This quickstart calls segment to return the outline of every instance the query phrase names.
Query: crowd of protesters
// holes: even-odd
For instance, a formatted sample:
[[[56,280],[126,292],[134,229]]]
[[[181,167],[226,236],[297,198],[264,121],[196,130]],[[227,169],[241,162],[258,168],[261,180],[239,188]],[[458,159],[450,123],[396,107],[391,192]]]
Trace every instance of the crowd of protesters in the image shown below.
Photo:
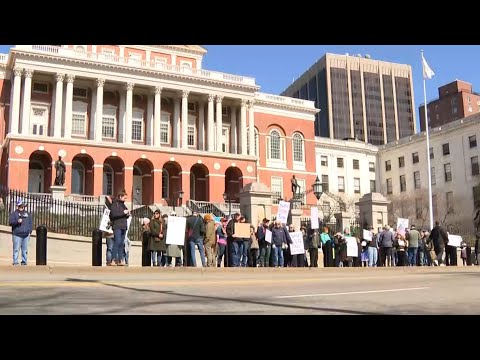
[[[449,245],[447,231],[437,222],[431,231],[416,229],[415,224],[404,231],[395,231],[388,225],[375,231],[373,227],[369,227],[370,239],[363,239],[363,232],[351,233],[348,227],[341,232],[332,233],[327,226],[308,230],[303,226],[299,229],[303,235],[304,254],[291,255],[290,249],[292,242],[290,233],[297,231],[293,225],[284,225],[279,220],[271,221],[265,218],[257,227],[250,225],[250,233],[248,237],[238,237],[235,231],[236,224],[246,222],[246,218],[237,212],[231,219],[216,217],[210,214],[202,216],[196,212],[186,218],[185,247],[166,243],[166,235],[168,214],[162,215],[158,209],[151,219],[144,219],[143,231],[148,232],[150,237],[148,248],[152,256],[152,266],[173,266],[172,261],[175,256],[175,266],[197,266],[196,252],[198,249],[202,267],[219,267],[223,266],[236,267],[319,267],[318,256],[320,251],[323,255],[323,267],[438,266],[457,266],[457,248]],[[353,257],[347,250],[347,238],[355,238],[358,250]],[[467,264],[471,249],[462,243],[460,249],[463,265]],[[267,242],[267,230],[271,231],[271,239]]]

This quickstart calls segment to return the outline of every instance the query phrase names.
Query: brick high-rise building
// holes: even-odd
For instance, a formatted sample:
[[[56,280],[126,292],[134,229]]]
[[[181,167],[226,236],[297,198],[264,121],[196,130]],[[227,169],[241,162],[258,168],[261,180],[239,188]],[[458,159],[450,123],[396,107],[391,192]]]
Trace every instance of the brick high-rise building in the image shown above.
[[[364,56],[337,55],[327,53],[287,88],[281,95],[315,101],[315,106],[321,110],[315,117],[315,135],[332,139],[354,138],[375,145],[382,145],[416,133],[416,124],[411,65],[399,64],[371,59],[368,55]]]
[[[472,88],[472,84],[461,80],[455,80],[455,81],[438,88],[439,98],[428,103],[427,108],[429,119],[429,124],[431,128],[437,127],[471,115],[480,111],[480,95],[473,92]],[[421,131],[425,131],[425,122],[424,103],[419,107],[420,121],[420,125]]]

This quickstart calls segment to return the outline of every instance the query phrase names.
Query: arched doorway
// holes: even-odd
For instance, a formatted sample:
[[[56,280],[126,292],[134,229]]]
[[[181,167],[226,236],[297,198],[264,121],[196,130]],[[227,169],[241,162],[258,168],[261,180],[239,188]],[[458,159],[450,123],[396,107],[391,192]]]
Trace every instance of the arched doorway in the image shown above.
[[[93,195],[94,173],[93,169],[94,161],[89,155],[85,154],[77,154],[72,161],[71,189],[71,194],[86,195]]]
[[[28,187],[28,192],[35,193],[48,193],[52,184],[52,158],[48,152],[42,151],[35,151],[30,155],[29,162]]]
[[[209,201],[209,195],[208,191],[209,187],[208,178],[208,169],[205,165],[201,164],[196,164],[191,167],[190,172],[190,199],[200,201]]]
[[[225,173],[225,188],[224,192],[228,193],[233,201],[239,202],[238,194],[243,187],[243,175],[240,169],[237,167],[230,166]]]
[[[134,163],[133,170],[133,206],[142,205],[148,205],[153,203],[153,196],[154,192],[152,174],[153,168],[153,164],[149,160],[145,159],[139,159]]]
[[[162,198],[165,199],[169,206],[177,206],[179,205],[178,198],[178,191],[182,190],[181,171],[182,171],[181,166],[176,162],[170,161],[163,164],[162,185]]]
[[[123,191],[125,182],[124,175],[125,177],[124,168],[124,163],[122,159],[114,156],[111,156],[104,160],[103,169],[103,195],[116,196],[122,189]],[[127,192],[128,194],[128,189],[125,189]]]

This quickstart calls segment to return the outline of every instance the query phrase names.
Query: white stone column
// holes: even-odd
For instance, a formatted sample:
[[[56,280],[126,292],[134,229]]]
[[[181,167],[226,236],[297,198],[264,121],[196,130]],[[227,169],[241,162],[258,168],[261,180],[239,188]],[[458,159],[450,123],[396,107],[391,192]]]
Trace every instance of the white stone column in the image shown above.
[[[63,84],[65,75],[57,72],[56,77],[56,88],[55,111],[54,126],[53,136],[56,138],[61,138],[62,119],[63,97]]]
[[[233,154],[237,154],[238,150],[237,145],[237,131],[236,110],[236,106],[231,106],[230,111],[231,116],[230,117],[231,121],[230,134],[230,153]]]
[[[182,125],[182,131],[181,135],[182,141],[182,148],[184,149],[188,149],[188,99],[189,91],[184,90],[182,93],[182,117],[181,121]]]
[[[213,103],[214,99],[214,95],[210,94],[209,96],[208,94],[208,101],[207,128],[207,143],[208,141],[207,151],[212,152],[214,151],[214,105]]]
[[[31,96],[32,80],[33,74],[33,70],[29,69],[25,69],[24,72],[25,79],[23,91],[23,99],[22,122],[22,134],[28,135],[30,132],[30,118]]]
[[[102,141],[102,133],[103,111],[103,99],[105,79],[99,78],[96,81],[97,86],[96,99],[96,105],[95,128],[95,141],[100,142]]]
[[[21,78],[22,73],[22,69],[14,68],[13,73],[14,73],[13,90],[13,100],[11,105],[12,107],[10,123],[11,123],[10,128],[10,133],[14,134],[18,134],[19,125],[20,105]]]
[[[90,107],[91,107],[91,112],[90,110],[91,115],[89,119],[89,128],[88,139],[91,140],[95,140],[95,125],[97,121],[97,109],[97,89],[96,84],[93,84],[91,90],[92,90],[91,99],[92,99]]]
[[[146,140],[145,144],[148,145],[153,146],[154,140],[153,138],[154,134],[153,128],[154,124],[154,95],[149,93],[147,96],[147,107],[146,128]]]
[[[126,107],[126,92],[121,89],[120,92],[119,114],[118,126],[119,128],[118,132],[119,136],[119,142],[124,143],[126,142],[126,137],[125,139],[126,133],[125,129]]]
[[[254,118],[254,103],[251,99],[249,102],[249,130],[248,134],[249,138],[249,155],[254,156],[255,156],[255,139]]]
[[[176,97],[174,99],[174,111],[172,123],[172,135],[173,133],[172,147],[176,148],[180,147],[179,134],[180,111],[180,98]]]
[[[65,105],[65,117],[64,132],[64,136],[67,140],[71,138],[72,116],[73,94],[73,84],[75,77],[75,75],[68,74],[67,77],[66,98]]]
[[[205,149],[205,131],[204,114],[205,110],[203,101],[199,101],[199,120],[198,125],[198,150],[200,150],[204,151]]]
[[[132,111],[133,91],[134,83],[127,83],[126,86],[126,106],[125,135],[126,143],[128,144],[132,144]]]
[[[218,152],[222,152],[222,131],[223,127],[222,122],[222,104],[223,96],[217,96],[216,99],[216,130],[217,146],[216,151]]]
[[[160,147],[161,140],[160,136],[161,122],[161,99],[162,87],[157,86],[155,89],[154,112],[153,136],[153,145],[156,147]]]
[[[243,155],[247,155],[247,139],[246,118],[246,110],[247,100],[243,99],[241,103],[241,114],[240,119],[241,139],[241,154]]]

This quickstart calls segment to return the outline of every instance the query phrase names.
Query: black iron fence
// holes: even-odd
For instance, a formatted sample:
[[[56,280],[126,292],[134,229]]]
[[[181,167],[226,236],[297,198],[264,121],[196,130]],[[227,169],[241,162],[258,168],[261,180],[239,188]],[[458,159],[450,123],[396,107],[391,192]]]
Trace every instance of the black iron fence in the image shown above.
[[[142,241],[142,219],[147,218],[151,219],[153,215],[153,211],[151,210],[149,206],[142,206],[131,211],[132,220],[131,221],[128,234],[128,238],[132,241]]]
[[[48,232],[72,235],[91,237],[94,229],[98,229],[105,208],[105,204],[91,204],[53,199],[49,193],[39,194],[22,192],[17,190],[11,190],[0,185],[0,195],[4,204],[4,211],[0,212],[0,224],[9,226],[9,216],[16,208],[17,201],[21,199],[26,204],[26,209],[32,217],[33,227],[35,229],[40,225],[46,225]],[[131,211],[132,218],[128,235],[131,241],[141,241],[141,228],[142,224],[141,220],[145,217],[151,218],[153,213],[151,209],[146,205]]]
[[[320,219],[319,224],[321,228],[325,226],[329,227],[329,234],[333,236],[336,232],[343,232],[344,229],[339,228],[339,224],[335,222],[329,222],[323,221],[323,223]],[[360,233],[361,228],[358,219],[352,219],[349,224],[350,228],[350,233],[356,235]],[[300,219],[301,223],[301,226],[303,226],[307,229],[307,233],[309,233],[311,229],[311,221],[310,217],[305,217]]]
[[[0,214],[0,223],[3,225],[9,225],[9,216],[16,208],[17,201],[21,199],[25,203],[26,209],[31,214],[34,229],[40,225],[46,225],[48,232],[63,234],[85,236],[90,237],[94,229],[99,227],[100,222],[104,209],[104,205],[87,204],[58,200],[52,198],[50,194],[39,194],[27,193],[15,190],[11,190],[4,187],[0,186],[0,196],[4,202],[5,208]]]

